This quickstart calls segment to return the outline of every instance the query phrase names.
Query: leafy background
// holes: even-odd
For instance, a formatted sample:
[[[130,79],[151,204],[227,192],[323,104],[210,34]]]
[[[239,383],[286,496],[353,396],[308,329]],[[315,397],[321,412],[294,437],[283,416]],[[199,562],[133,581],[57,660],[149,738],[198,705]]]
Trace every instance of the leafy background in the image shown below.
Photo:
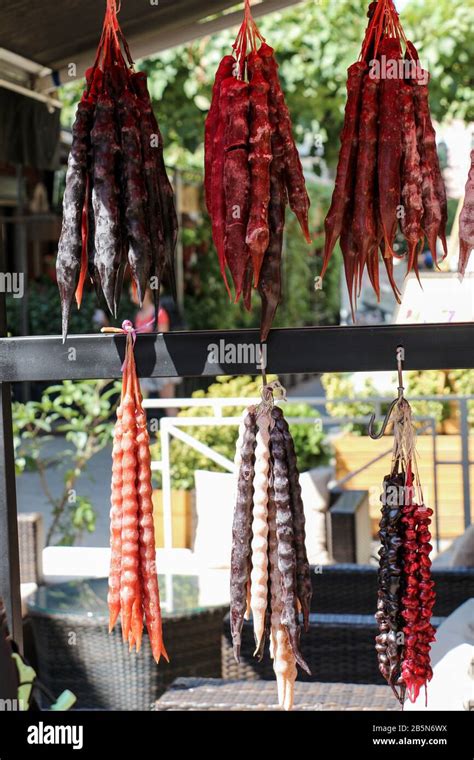
[[[340,256],[338,252],[321,291],[315,293],[313,282],[321,267],[322,223],[329,204],[332,190],[332,177],[323,176],[328,167],[333,172],[337,158],[345,103],[346,69],[358,56],[366,23],[367,0],[309,0],[258,20],[261,32],[276,51],[281,77],[307,173],[312,204],[311,217],[312,246],[308,247],[302,240],[290,211],[287,216],[284,264],[284,297],[274,325],[332,324],[338,321]],[[164,137],[167,165],[186,171],[192,169],[202,174],[204,122],[209,105],[214,75],[221,57],[229,52],[237,31],[235,28],[160,53],[139,63],[139,67],[147,72],[153,103]],[[461,0],[411,0],[402,7],[401,19],[407,35],[418,47],[422,63],[431,73],[430,98],[432,114],[437,121],[455,117],[474,121],[474,3]],[[183,239],[186,259],[185,318],[189,328],[225,328],[257,326],[259,317],[258,306],[249,315],[239,306],[230,308],[220,277],[211,237],[207,213],[203,212],[185,228]],[[63,124],[70,127],[82,87],[81,81],[62,88]],[[451,203],[451,222],[455,204]]]

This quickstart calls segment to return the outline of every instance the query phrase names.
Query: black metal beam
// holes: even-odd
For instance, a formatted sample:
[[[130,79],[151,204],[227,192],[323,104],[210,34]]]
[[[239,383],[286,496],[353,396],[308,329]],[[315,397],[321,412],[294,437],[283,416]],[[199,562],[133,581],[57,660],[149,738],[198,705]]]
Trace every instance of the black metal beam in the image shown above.
[[[267,371],[276,374],[391,370],[395,368],[395,351],[398,344],[405,347],[405,369],[461,369],[474,368],[474,322],[457,324],[395,325],[368,327],[316,327],[271,330],[267,348]],[[71,335],[63,345],[60,336],[0,338],[0,382],[47,381],[63,379],[110,378],[120,377],[126,339],[121,335]],[[136,345],[136,358],[139,375],[143,377],[181,377],[247,374],[259,374],[258,357],[252,355],[258,344],[258,330],[239,331],[199,331],[138,335]],[[213,345],[223,352],[227,351],[227,360],[215,362],[210,354]]]

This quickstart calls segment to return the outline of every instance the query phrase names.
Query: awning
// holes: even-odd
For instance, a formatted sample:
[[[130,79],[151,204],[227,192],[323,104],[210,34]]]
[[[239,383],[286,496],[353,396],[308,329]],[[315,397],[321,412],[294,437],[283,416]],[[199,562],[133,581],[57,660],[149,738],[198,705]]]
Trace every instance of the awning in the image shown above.
[[[53,91],[61,84],[82,76],[94,59],[101,31],[106,0],[38,0],[0,0],[0,110],[3,119],[0,128],[0,160],[43,168],[56,168],[58,159],[59,105]],[[243,3],[236,4],[234,0],[122,0],[120,23],[135,60],[163,50],[241,24]],[[252,11],[255,17],[282,9],[302,0],[253,0]]]
[[[93,60],[101,30],[106,0],[39,0],[33,4],[30,0],[0,0],[0,75],[5,77],[5,70],[10,69],[11,76],[20,76],[13,70],[22,68],[19,56],[26,61],[24,82],[43,92],[53,89],[59,83],[70,81],[72,63],[79,77]],[[242,11],[234,0],[122,0],[120,23],[134,57],[137,59],[241,23]],[[256,17],[296,4],[302,0],[255,0],[251,10]],[[27,62],[34,62],[32,71],[27,71]]]
[[[60,113],[58,109],[50,109],[43,103],[31,98],[0,87],[0,161],[15,164],[33,167],[42,170],[56,170],[59,166]]]

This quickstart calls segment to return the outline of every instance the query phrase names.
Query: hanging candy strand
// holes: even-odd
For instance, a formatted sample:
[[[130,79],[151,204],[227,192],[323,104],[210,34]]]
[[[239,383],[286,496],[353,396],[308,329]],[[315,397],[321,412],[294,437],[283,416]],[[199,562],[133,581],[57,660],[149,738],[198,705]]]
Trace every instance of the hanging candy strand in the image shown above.
[[[325,220],[325,241],[322,271],[323,277],[339,238],[354,322],[358,297],[365,267],[378,301],[381,294],[379,282],[379,251],[382,256],[395,298],[400,299],[399,289],[393,275],[393,259],[402,257],[394,248],[398,224],[407,242],[407,274],[413,270],[418,278],[417,258],[425,237],[436,265],[438,238],[446,256],[446,232],[447,210],[446,192],[437,154],[435,134],[431,121],[428,96],[429,75],[420,66],[416,49],[407,39],[394,4],[393,0],[381,0],[370,3],[368,10],[369,21],[364,37],[358,61],[349,68],[347,84],[348,93],[335,184],[330,208]],[[367,124],[377,113],[376,151]],[[378,97],[370,97],[370,90],[378,79]]]
[[[277,681],[279,705],[286,710],[292,709],[297,664],[309,674],[309,668],[300,650],[300,608],[303,613],[303,626],[308,627],[311,596],[311,577],[305,546],[305,523],[294,446],[290,431],[281,411],[274,406],[274,398],[285,398],[284,388],[277,382],[263,385],[262,401],[258,407],[249,407],[240,429],[236,459],[238,470],[237,496],[234,514],[230,583],[231,593],[230,618],[235,659],[240,660],[243,636],[242,630],[250,579],[249,606],[252,612],[255,647],[254,656],[261,660],[268,639]]]
[[[66,338],[71,306],[74,296],[80,308],[85,282],[90,278],[99,297],[104,297],[108,309],[113,316],[117,315],[125,270],[129,266],[133,288],[141,305],[147,287],[152,287],[157,314],[160,287],[163,277],[167,275],[171,291],[176,298],[174,257],[177,235],[177,219],[172,190],[163,160],[163,140],[152,109],[144,72],[133,72],[133,58],[116,16],[121,8],[114,0],[107,0],[103,26],[93,66],[86,71],[86,86],[77,111],[69,160],[63,204],[63,221],[56,266],[62,313],[62,334]]]
[[[467,181],[465,188],[465,194],[462,208],[459,219],[459,253],[458,272],[463,278],[468,264],[471,252],[474,247],[474,150],[472,150],[470,155],[471,163]]]
[[[416,437],[410,405],[402,395],[395,406],[393,414],[394,430],[394,441],[391,473],[384,481],[382,516],[380,524],[381,547],[380,552],[378,601],[376,619],[380,631],[375,640],[380,671],[402,704],[407,696],[414,703],[421,689],[425,687],[425,702],[427,698],[427,684],[432,676],[430,649],[436,635],[431,620],[435,598],[434,583],[431,577],[431,536],[429,528],[433,511],[425,505],[416,459],[415,442]]]
[[[102,328],[103,333],[126,334],[126,352],[122,368],[123,376],[122,393],[114,433],[111,500],[111,556],[108,600],[110,616],[108,629],[112,631],[120,614],[123,639],[139,651],[141,644],[144,618],[150,641],[150,645],[154,659],[158,663],[161,657],[168,658],[163,639],[159,589],[156,568],[156,556],[153,517],[151,470],[151,460],[149,448],[149,438],[134,357],[134,345],[137,333],[147,329],[147,324],[137,331],[127,319],[120,328]]]
[[[245,0],[243,21],[233,45],[234,56],[226,56],[220,63],[214,82],[211,105],[205,124],[205,187],[207,207],[211,218],[213,235],[223,279],[228,290],[226,267],[230,273],[235,291],[235,302],[242,298],[246,310],[251,308],[252,288],[258,289],[262,302],[260,333],[261,342],[266,341],[281,295],[281,256],[283,241],[284,209],[288,201],[299,222],[306,240],[310,242],[308,222],[309,198],[306,190],[302,167],[292,132],[291,120],[280,83],[273,49],[267,45],[252,17],[250,1]]]

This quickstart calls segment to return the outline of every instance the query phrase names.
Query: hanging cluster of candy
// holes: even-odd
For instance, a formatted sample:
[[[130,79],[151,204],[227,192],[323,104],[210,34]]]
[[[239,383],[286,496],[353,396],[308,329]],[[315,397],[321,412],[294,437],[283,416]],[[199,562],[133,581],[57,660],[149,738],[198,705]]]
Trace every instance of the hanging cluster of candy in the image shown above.
[[[406,39],[393,0],[381,0],[370,3],[368,14],[370,19],[358,61],[348,68],[346,109],[335,186],[330,209],[325,220],[324,274],[339,238],[353,318],[365,268],[378,299],[380,299],[379,251],[395,297],[400,303],[400,294],[393,275],[394,243],[399,224],[407,245],[407,273],[413,270],[418,277],[418,255],[426,239],[435,263],[437,259],[437,241],[439,237],[446,257],[446,236],[447,206],[446,193],[436,148],[436,136],[431,120],[429,104],[429,73],[421,67],[415,46]]]
[[[464,276],[474,244],[474,150],[472,150],[470,156],[471,164],[465,188],[465,193],[463,205],[460,215],[459,222],[459,255],[458,270],[461,276]]]
[[[431,577],[431,537],[429,527],[433,510],[425,506],[417,469],[414,444],[415,437],[410,405],[403,397],[394,408],[394,448],[391,474],[384,479],[380,528],[381,547],[380,551],[378,599],[376,617],[379,629],[376,639],[376,649],[381,673],[393,690],[398,700],[403,704],[406,695],[413,703],[432,677],[430,658],[431,643],[435,640],[435,632],[430,620],[435,600],[434,583]]]
[[[67,334],[70,310],[74,297],[80,308],[85,280],[90,279],[98,295],[103,294],[108,309],[116,318],[125,270],[128,263],[140,305],[147,287],[151,284],[157,312],[160,285],[166,271],[172,290],[175,294],[174,254],[178,228],[173,191],[167,175],[163,157],[163,140],[152,108],[145,72],[133,72],[133,63],[127,43],[118,23],[116,0],[108,0],[103,28],[94,65],[86,72],[87,85],[79,103],[73,129],[63,202],[63,219],[56,266],[57,278],[61,301],[63,340]]]
[[[149,437],[136,368],[133,349],[135,336],[132,324],[126,320],[121,330],[117,328],[104,328],[103,332],[125,332],[127,336],[121,399],[118,407],[113,439],[110,527],[111,560],[110,564],[108,601],[110,617],[109,630],[113,629],[120,614],[123,640],[138,652],[141,645],[144,620],[149,635],[150,645],[154,659],[158,663],[161,656],[169,660],[163,640],[159,589],[157,576],[153,514],[151,468],[151,457],[149,447]]]
[[[281,297],[281,261],[286,203],[297,217],[306,240],[310,242],[308,223],[309,198],[306,189],[301,163],[292,132],[291,118],[280,83],[273,49],[266,44],[251,15],[250,2],[246,0],[244,20],[234,44],[234,56],[228,55],[223,58],[216,73],[211,104],[205,127],[205,185],[206,201],[223,279],[229,293],[226,272],[227,266],[234,285],[236,302],[242,296],[246,309],[251,307],[252,286],[257,288],[262,301],[261,340],[266,340]]]
[[[286,710],[291,710],[293,703],[297,664],[309,674],[309,669],[300,651],[300,631],[299,610],[302,612],[304,628],[308,630],[312,590],[310,570],[305,545],[305,519],[294,443],[287,423],[281,410],[273,405],[273,393],[285,393],[278,382],[263,388],[263,400],[259,407],[251,406],[246,410],[240,428],[236,454],[236,467],[238,474],[237,498],[234,514],[231,565],[231,630],[235,657],[239,662],[243,621],[252,614],[255,643],[255,657],[262,659],[266,640],[270,640],[270,651],[277,680],[279,703]]]

